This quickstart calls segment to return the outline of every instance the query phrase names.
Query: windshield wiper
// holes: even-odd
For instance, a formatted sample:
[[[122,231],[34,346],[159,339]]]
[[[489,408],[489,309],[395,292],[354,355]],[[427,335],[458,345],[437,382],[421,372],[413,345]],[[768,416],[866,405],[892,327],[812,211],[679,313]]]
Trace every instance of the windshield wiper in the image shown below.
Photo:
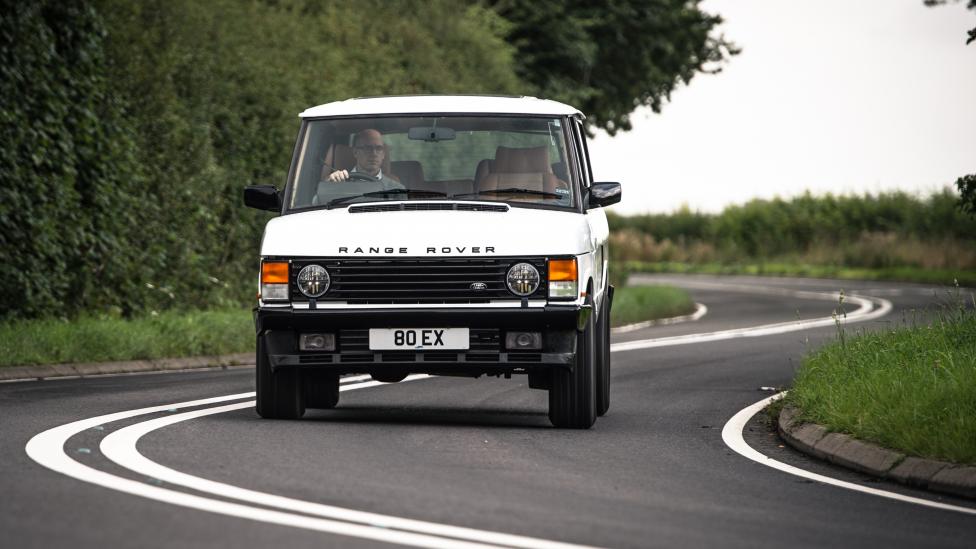
[[[360,194],[336,198],[331,200],[325,204],[326,208],[330,209],[346,202],[360,198],[377,197],[382,197],[392,195],[414,194],[438,197],[447,197],[446,193],[438,191],[421,189],[390,189],[388,190],[374,191]]]
[[[451,195],[450,198],[459,198],[473,196],[478,196],[484,194],[527,194],[545,197],[546,198],[563,198],[562,195],[555,193],[530,189],[518,188],[493,189],[488,189],[476,192]]]

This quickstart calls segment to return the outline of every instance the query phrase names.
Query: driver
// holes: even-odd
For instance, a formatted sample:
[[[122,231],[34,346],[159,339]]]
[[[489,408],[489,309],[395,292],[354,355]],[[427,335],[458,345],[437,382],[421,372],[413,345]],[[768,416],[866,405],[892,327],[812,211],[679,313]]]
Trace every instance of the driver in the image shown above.
[[[381,168],[385,157],[385,147],[381,133],[374,129],[366,129],[357,133],[353,140],[353,154],[356,161],[355,167],[351,170],[335,170],[327,176],[326,181],[333,183],[338,183],[350,180],[360,184],[356,187],[358,192],[366,192],[404,188],[400,182],[383,173]],[[366,186],[373,186],[368,182],[374,182],[376,188],[365,189]]]

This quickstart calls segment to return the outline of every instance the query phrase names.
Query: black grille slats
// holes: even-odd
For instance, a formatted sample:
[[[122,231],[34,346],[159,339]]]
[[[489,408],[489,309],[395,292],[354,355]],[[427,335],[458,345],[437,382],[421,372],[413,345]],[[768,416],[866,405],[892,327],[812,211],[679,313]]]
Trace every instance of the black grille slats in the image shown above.
[[[305,259],[293,261],[291,271],[292,281],[292,301],[308,301],[298,290],[295,281],[298,272],[306,265],[314,263],[324,266],[328,270],[331,280],[330,290],[317,302],[344,301],[353,304],[381,304],[484,303],[494,299],[519,299],[506,288],[505,276],[510,266],[521,261],[529,261],[540,271],[541,285],[529,298],[544,299],[547,294],[546,259],[460,258],[436,259]]]

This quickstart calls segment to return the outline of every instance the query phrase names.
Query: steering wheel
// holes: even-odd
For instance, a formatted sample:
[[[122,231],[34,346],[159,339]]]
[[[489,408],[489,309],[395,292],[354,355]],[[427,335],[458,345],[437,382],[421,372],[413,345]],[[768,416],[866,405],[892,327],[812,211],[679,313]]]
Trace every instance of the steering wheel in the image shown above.
[[[361,172],[354,172],[350,171],[348,174],[348,181],[366,181],[373,182],[380,180],[377,178]]]

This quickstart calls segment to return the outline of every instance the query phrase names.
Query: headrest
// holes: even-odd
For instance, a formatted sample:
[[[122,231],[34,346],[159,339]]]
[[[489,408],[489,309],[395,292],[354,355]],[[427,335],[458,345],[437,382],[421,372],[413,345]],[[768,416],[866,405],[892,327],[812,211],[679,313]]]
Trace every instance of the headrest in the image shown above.
[[[409,160],[404,161],[394,161],[390,163],[392,173],[403,183],[409,188],[414,188],[423,185],[424,181],[424,175],[422,166],[419,161]]]
[[[543,146],[528,148],[512,148],[500,146],[496,149],[495,161],[491,171],[498,173],[552,173],[552,169],[550,164],[548,146]]]
[[[356,161],[350,146],[343,144],[336,144],[331,158],[327,155],[326,164],[329,164],[339,170],[348,170],[355,167]]]
[[[492,170],[492,165],[494,161],[491,159],[484,159],[478,162],[476,169],[474,181],[476,184],[484,179]]]

